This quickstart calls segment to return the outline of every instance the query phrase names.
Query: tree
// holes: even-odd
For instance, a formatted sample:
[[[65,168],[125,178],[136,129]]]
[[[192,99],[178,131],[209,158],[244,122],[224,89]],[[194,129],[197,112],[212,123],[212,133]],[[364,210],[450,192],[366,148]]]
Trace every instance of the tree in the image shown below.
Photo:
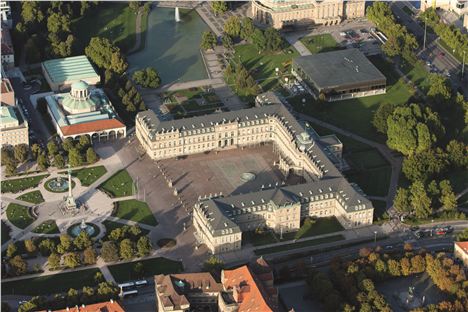
[[[379,132],[386,135],[388,127],[387,126],[387,120],[389,116],[391,116],[396,107],[396,104],[386,103],[385,102],[380,104],[378,108],[374,114],[372,122],[373,125],[376,129]]]
[[[224,32],[232,37],[237,37],[240,35],[241,25],[240,20],[237,16],[233,15],[234,16],[231,16],[225,21],[223,29]]]
[[[14,146],[14,156],[16,160],[20,163],[22,163],[27,160],[29,152],[29,146],[25,144],[21,144]]]
[[[429,76],[429,89],[427,95],[433,103],[446,103],[450,100],[451,96],[451,91],[448,80],[443,76],[432,72]]]
[[[461,168],[468,168],[468,146],[461,142],[455,140],[451,140],[446,147],[446,149],[447,155],[450,162],[453,166]]]
[[[143,70],[135,71],[132,76],[132,77],[135,82],[143,87],[148,88],[157,88],[160,86],[161,80],[158,73],[157,72],[154,68],[148,67],[147,68]]]
[[[82,165],[83,161],[83,160],[82,156],[80,152],[77,148],[73,148],[69,150],[68,157],[68,161],[71,167],[76,167]]]
[[[39,243],[39,250],[42,256],[47,256],[56,251],[56,246],[55,242],[50,239],[46,238]]]
[[[113,44],[106,38],[96,37],[92,37],[89,44],[85,49],[85,54],[100,68],[112,70],[118,74],[122,74],[126,70],[128,66],[118,47]]]
[[[47,146],[48,154],[51,156],[53,156],[57,154],[58,152],[58,147],[56,143],[52,140],[48,142]]]
[[[259,52],[260,54],[260,52],[265,50],[267,46],[267,41],[264,35],[263,31],[257,28],[258,29],[255,29],[251,37],[252,42],[256,47]]]
[[[86,264],[95,264],[97,260],[97,258],[95,250],[91,247],[88,247],[84,250],[83,255],[83,263]]]
[[[400,276],[401,274],[400,269],[400,265],[398,261],[391,259],[389,259],[387,263],[388,271],[391,276]]]
[[[95,292],[93,287],[85,286],[84,286],[82,290],[82,294],[80,300],[80,301],[85,304],[92,303],[94,300]]]
[[[62,148],[66,151],[68,152],[69,151],[75,147],[74,143],[72,138],[69,137],[65,139],[62,144]]]
[[[135,252],[134,243],[129,239],[125,239],[120,242],[120,257],[124,259],[124,260],[128,260],[134,258],[135,254]]]
[[[431,201],[426,192],[424,185],[421,181],[415,181],[410,188],[411,200],[410,198],[411,205],[415,214],[417,218],[422,219],[427,218],[432,212],[431,205]]]
[[[142,233],[141,229],[138,224],[134,224],[136,225],[132,225],[128,227],[128,231],[132,236],[136,238],[137,237]]]
[[[91,145],[91,143],[89,135],[81,135],[79,140],[80,150],[84,150],[85,149]]]
[[[11,176],[16,174],[16,170],[17,168],[16,164],[12,163],[7,163],[6,165],[5,172],[6,170],[6,175]]]
[[[54,157],[53,163],[55,167],[60,168],[64,168],[65,166],[65,161],[62,155],[60,154],[56,154]]]
[[[448,164],[447,156],[440,147],[434,150],[430,149],[423,151],[419,153],[413,154],[408,157],[404,159],[403,164],[402,170],[405,175],[409,180],[414,181],[418,180],[425,182],[431,178],[435,175],[440,173],[444,171]]]
[[[227,3],[224,1],[212,1],[211,3],[211,7],[213,12],[216,16],[224,14],[228,9]]]
[[[21,3],[22,8],[21,9],[21,16],[23,20],[26,24],[36,24],[40,23],[44,19],[44,15],[40,7],[39,2],[33,1],[26,1]]]
[[[133,271],[139,276],[143,276],[144,272],[144,265],[140,262],[138,262],[134,264]]]
[[[67,293],[67,305],[74,306],[78,304],[79,296],[79,294],[77,290],[72,288],[71,287]]]
[[[98,160],[98,156],[97,155],[92,147],[89,147],[86,152],[86,159],[88,164],[90,164],[94,163]]]
[[[252,20],[248,17],[243,17],[242,20],[241,25],[242,23],[240,35],[242,39],[246,40],[250,40],[255,30],[255,27]]]
[[[70,16],[61,14],[59,13],[54,12],[48,16],[47,21],[47,28],[50,33],[70,32],[71,19]]]
[[[278,30],[271,27],[269,27],[264,31],[264,35],[266,42],[266,49],[269,51],[278,51],[282,49],[283,45],[283,40],[281,36],[280,35]]]
[[[388,130],[387,131],[387,145],[391,148],[397,150],[405,155],[409,155],[429,149],[445,131],[436,113],[433,113],[427,106],[424,110],[418,104],[410,104],[409,106],[397,107],[387,121]]]
[[[59,254],[55,253],[51,253],[48,258],[48,262],[49,268],[53,269],[53,270],[58,268],[60,267],[61,257]]]
[[[408,190],[404,188],[398,188],[397,192],[394,199],[394,205],[395,209],[401,213],[407,213],[411,212],[411,210],[410,195]]]
[[[129,3],[129,8],[136,13],[137,13],[141,5],[140,1],[132,1],[130,2]]]
[[[222,37],[222,41],[223,47],[227,49],[227,50],[231,50],[233,47],[233,42],[232,38],[228,35],[227,34],[223,34]]]
[[[60,236],[60,243],[57,247],[57,251],[61,254],[62,254],[70,250],[72,246],[73,240],[68,234],[63,234],[61,235]]]
[[[37,250],[37,248],[33,240],[29,239],[28,239],[24,241],[25,250],[30,254],[32,254],[36,252]]]
[[[151,243],[148,237],[146,236],[142,236],[138,239],[137,244],[137,250],[138,256],[142,257],[146,256],[151,252],[152,248]]]
[[[104,281],[105,281],[104,277],[102,273],[103,272],[98,271],[98,273],[97,271],[94,277],[94,280],[96,284],[100,283]]]
[[[39,169],[42,170],[46,170],[48,166],[48,161],[44,153],[42,153],[38,156],[37,160],[37,164]]]
[[[80,4],[81,4],[80,9],[80,16],[83,16],[89,8],[90,6],[89,1],[81,1]]]
[[[73,241],[74,246],[75,245],[78,250],[83,250],[91,246],[92,245],[92,241],[89,236],[89,234],[85,231],[81,231],[78,236],[77,235]]]
[[[421,255],[416,255],[411,258],[411,269],[412,273],[421,273],[425,271],[425,261],[422,257]]]
[[[216,36],[213,32],[209,31],[205,31],[202,35],[202,39],[200,45],[200,47],[204,50],[206,50],[213,49],[217,42]]]
[[[440,202],[440,203],[445,210],[454,210],[457,206],[457,201],[455,193],[453,191],[449,180],[444,180],[439,183],[441,193]]]
[[[219,258],[213,255],[211,257],[204,262],[204,270],[213,273],[218,272],[223,269],[224,265],[224,262]]]
[[[63,257],[63,264],[69,268],[74,268],[80,265],[81,263],[80,255],[78,253],[74,252],[72,252],[65,254]]]
[[[11,259],[9,261],[9,266],[12,272],[12,274],[18,276],[26,273],[27,271],[27,263],[25,260],[24,261],[20,255],[16,255]]]
[[[101,253],[101,256],[105,262],[111,262],[119,260],[118,250],[115,244],[111,241],[105,241],[102,246],[100,253]]]
[[[4,165],[11,163],[16,164],[16,160],[13,153],[12,149],[9,148],[5,146],[4,145],[1,149],[1,164]]]
[[[13,243],[9,243],[7,248],[6,255],[9,258],[11,258],[15,256],[18,250],[16,246],[17,245]]]

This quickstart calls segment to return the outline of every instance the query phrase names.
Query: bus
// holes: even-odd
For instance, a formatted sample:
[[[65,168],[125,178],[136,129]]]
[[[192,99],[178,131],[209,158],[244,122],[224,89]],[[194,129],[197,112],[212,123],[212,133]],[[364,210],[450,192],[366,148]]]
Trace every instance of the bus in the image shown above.
[[[121,294],[121,297],[124,298],[136,296],[138,295],[138,290],[134,289],[134,290],[123,291]]]
[[[118,284],[118,285],[120,289],[120,297],[124,298],[127,297],[131,296],[135,296],[138,294],[138,290],[137,290],[134,282],[128,282],[126,283]]]
[[[139,281],[135,281],[135,286],[138,287],[143,287],[148,285],[148,284],[147,280],[137,280]]]

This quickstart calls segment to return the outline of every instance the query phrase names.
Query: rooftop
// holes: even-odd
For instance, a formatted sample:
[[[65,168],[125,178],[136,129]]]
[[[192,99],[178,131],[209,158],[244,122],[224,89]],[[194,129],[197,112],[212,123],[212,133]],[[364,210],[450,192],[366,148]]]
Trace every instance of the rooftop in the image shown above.
[[[46,71],[52,82],[57,83],[62,83],[66,81],[71,81],[84,79],[99,76],[92,65],[88,59],[84,54],[80,56],[70,57],[45,61],[42,63]]]
[[[455,242],[455,246],[456,245],[464,251],[464,253],[468,255],[468,241],[464,241],[466,242]]]
[[[386,82],[386,77],[357,49],[346,49],[335,51],[327,52],[306,56],[302,56],[295,58],[293,62],[298,65],[315,84],[320,89],[324,89],[340,87],[348,85],[364,84],[381,80]]]
[[[1,124],[5,124],[14,123],[19,124],[19,120],[15,111],[14,107],[10,106],[1,106],[1,109],[0,114],[1,112],[0,118]]]
[[[73,135],[83,133],[92,132],[117,128],[122,128],[126,126],[123,123],[116,119],[107,119],[103,120],[99,120],[83,123],[60,127],[64,136]]]
[[[112,300],[107,302],[102,302],[93,304],[78,306],[73,307],[59,310],[55,310],[52,312],[125,312],[125,311],[120,305],[118,302]]]

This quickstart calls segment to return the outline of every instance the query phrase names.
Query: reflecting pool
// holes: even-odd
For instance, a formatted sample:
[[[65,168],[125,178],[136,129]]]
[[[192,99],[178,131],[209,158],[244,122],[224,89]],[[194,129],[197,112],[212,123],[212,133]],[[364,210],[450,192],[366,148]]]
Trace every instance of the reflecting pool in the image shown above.
[[[206,71],[199,49],[202,33],[209,29],[195,10],[186,10],[180,9],[180,22],[175,22],[175,9],[171,8],[154,8],[150,13],[148,17],[148,27],[146,37],[145,49],[128,56],[129,72],[148,67],[154,67],[159,73],[163,84],[182,81],[187,81],[205,79],[208,77]]]

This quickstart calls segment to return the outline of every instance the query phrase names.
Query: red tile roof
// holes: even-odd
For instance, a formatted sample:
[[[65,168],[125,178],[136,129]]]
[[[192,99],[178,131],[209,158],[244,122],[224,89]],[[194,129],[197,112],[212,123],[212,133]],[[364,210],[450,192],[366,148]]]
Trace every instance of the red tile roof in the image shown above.
[[[108,130],[118,128],[122,128],[126,126],[117,119],[110,119],[108,120],[101,120],[72,125],[66,126],[61,127],[61,130],[64,136],[71,135],[75,135],[85,133],[93,132],[97,132],[103,130]]]
[[[267,295],[261,284],[256,281],[248,266],[243,266],[233,270],[223,270],[223,278],[222,282],[225,289],[233,289],[235,294],[234,297],[239,307],[238,312],[271,312],[275,311],[269,306],[265,297]]]
[[[120,305],[118,302],[114,301],[113,302],[107,301],[108,302],[104,302],[87,305],[82,306],[78,306],[67,309],[57,310],[52,311],[54,312],[125,312],[125,311]]]
[[[464,253],[468,255],[468,241],[464,241],[466,242],[455,242],[456,245],[464,251]]]

